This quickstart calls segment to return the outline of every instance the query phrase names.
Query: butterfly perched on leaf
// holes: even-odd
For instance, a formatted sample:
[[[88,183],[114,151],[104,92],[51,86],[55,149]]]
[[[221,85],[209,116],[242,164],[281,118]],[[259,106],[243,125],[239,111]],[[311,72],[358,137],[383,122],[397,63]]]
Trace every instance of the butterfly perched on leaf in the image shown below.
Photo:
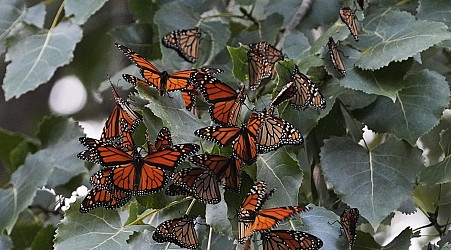
[[[219,74],[224,71],[220,69],[208,68],[201,68],[196,70],[190,75],[189,84],[186,88],[179,90],[181,91],[183,100],[184,100],[185,108],[189,111],[193,112],[196,105],[196,96],[198,95],[198,91],[196,87],[196,82],[193,81],[192,74],[201,73],[205,75],[212,76]],[[149,82],[129,74],[122,74],[122,78],[126,81],[131,84],[135,87],[139,85],[146,87],[153,86]]]
[[[177,195],[188,195],[193,197],[200,202],[208,204],[216,204],[221,201],[221,197],[216,175],[209,168],[199,167],[194,167],[192,168],[187,168],[176,171],[172,176],[173,183],[166,189],[165,193],[170,196]]]
[[[195,135],[218,144],[218,145],[222,146],[226,146],[232,143],[233,156],[238,158],[248,165],[249,165],[256,161],[257,153],[257,146],[256,141],[258,129],[260,128],[261,121],[258,119],[254,119],[242,124],[240,127],[234,126],[211,126],[199,129],[194,132]]]
[[[170,242],[175,244],[181,247],[191,249],[196,249],[199,247],[199,243],[197,234],[196,234],[194,221],[186,216],[177,218],[165,221],[159,224],[156,228],[152,236],[153,240],[160,243],[166,242]]]
[[[357,223],[360,216],[359,214],[359,210],[356,208],[353,208],[349,209],[345,209],[341,215],[340,217],[340,221],[339,222],[345,234],[346,238],[352,248],[353,244],[354,245],[356,237],[356,233]]]
[[[260,154],[267,153],[275,150],[284,145],[299,145],[303,143],[302,133],[297,129],[290,123],[280,118],[274,116],[265,111],[257,113],[252,113],[249,119],[252,123],[253,120],[258,120],[260,125],[256,135],[257,152]]]
[[[159,70],[152,64],[144,58],[134,51],[127,47],[123,45],[116,44],[117,47],[140,69],[140,74],[144,79],[140,81],[136,78],[129,82],[133,83],[137,83],[137,82],[146,86],[150,86],[156,88],[159,92],[160,96],[162,96],[169,92],[180,90],[185,90],[189,88],[192,84],[190,77],[192,73],[199,71],[199,69],[193,69],[185,70],[177,72],[170,74],[168,72]],[[210,69],[205,68],[203,72],[210,72]],[[211,69],[211,72],[216,72],[218,69]],[[132,79],[126,75],[125,80]]]
[[[337,69],[342,75],[346,74],[345,66],[344,64],[337,45],[331,36],[330,38],[329,36],[329,40],[327,44],[328,48],[329,55],[333,65],[335,69]]]
[[[203,72],[197,72],[192,75],[192,80],[195,86],[197,86],[200,91],[209,105],[209,111],[212,121],[221,125],[229,125],[233,126],[236,125],[240,114],[241,108],[246,98],[246,94],[244,92],[244,85],[239,92],[222,82],[211,74],[207,74]]]
[[[241,181],[242,161],[236,157],[232,156],[230,158],[219,155],[205,154],[195,155],[190,157],[188,160],[199,166],[204,168],[209,169],[214,173],[218,180],[220,180],[225,189],[238,192],[241,185]]]
[[[348,7],[344,7],[340,9],[339,14],[340,18],[345,25],[347,26],[353,37],[355,41],[359,41],[358,32],[356,21],[356,16],[354,12]]]
[[[257,89],[260,85],[263,79],[270,78],[274,76],[275,72],[275,64],[279,61],[284,59],[284,54],[273,46],[267,42],[262,42],[256,43],[249,44],[248,59],[249,75],[249,79],[250,89],[253,90]]]
[[[263,248],[263,250],[315,250],[320,249],[323,245],[322,240],[315,236],[311,234],[305,232],[292,230],[271,230],[266,232],[261,232],[261,236]]]
[[[202,31],[196,27],[192,29],[183,29],[175,30],[171,32],[164,35],[162,39],[162,43],[165,47],[174,49],[182,58],[191,63],[195,63],[197,61],[199,54],[199,47],[202,35]]]
[[[300,72],[297,66],[295,66],[292,72],[291,77],[291,82],[287,83],[273,100],[270,106],[276,106],[285,101],[288,100],[290,104],[294,109],[303,110],[309,107],[319,110],[326,108],[326,101],[319,89],[308,77]]]
[[[251,189],[246,198],[242,204],[238,213],[238,229],[239,233],[238,241],[243,244],[254,232],[261,231],[267,231],[277,226],[280,222],[285,220],[298,213],[308,211],[309,207],[293,206],[289,206],[272,208],[261,210],[262,207],[267,199],[271,196],[274,191],[266,192],[266,182],[257,182]]]

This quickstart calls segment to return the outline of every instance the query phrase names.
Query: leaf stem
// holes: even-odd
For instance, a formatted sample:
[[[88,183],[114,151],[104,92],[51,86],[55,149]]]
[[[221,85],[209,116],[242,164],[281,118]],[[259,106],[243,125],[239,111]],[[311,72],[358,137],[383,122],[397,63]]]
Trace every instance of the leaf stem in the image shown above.
[[[63,0],[63,1],[60,6],[59,9],[58,9],[54,19],[53,20],[50,28],[48,29],[51,30],[58,24],[58,21],[61,18],[59,18],[64,8],[66,0]]]
[[[137,225],[138,223],[143,221],[143,220],[151,215],[155,214],[163,210],[171,207],[178,204],[186,201],[190,199],[194,199],[191,197],[186,197],[183,199],[174,201],[170,203],[166,206],[160,209],[155,209],[141,216],[134,221],[125,226],[128,226]]]
[[[185,213],[187,216],[190,212],[190,211],[192,208],[196,201],[196,199],[192,198],[192,201],[187,209]]]

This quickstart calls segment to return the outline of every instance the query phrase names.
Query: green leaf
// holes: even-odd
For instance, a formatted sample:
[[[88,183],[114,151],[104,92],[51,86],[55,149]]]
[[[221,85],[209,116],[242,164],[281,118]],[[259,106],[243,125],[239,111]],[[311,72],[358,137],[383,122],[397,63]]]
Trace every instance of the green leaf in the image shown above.
[[[217,204],[211,205],[207,205],[206,208],[206,212],[205,216],[206,220],[206,223],[212,227],[214,231],[226,236],[229,238],[234,238],[234,235],[232,233],[232,227],[229,220],[227,215],[228,207],[225,201],[224,200],[224,196],[222,192],[221,197],[221,202]]]
[[[199,53],[203,53],[210,52],[207,62],[212,58],[221,52],[227,45],[228,40],[230,39],[231,33],[229,29],[229,26],[224,23],[220,22],[205,22],[200,25],[201,30],[209,33],[211,42],[210,42],[209,46],[205,46],[209,39],[203,38],[201,41],[201,49],[199,49]]]
[[[0,129],[0,140],[2,143],[1,142],[0,159],[3,160],[9,167],[12,163],[11,155],[13,150],[14,150],[18,147],[23,143],[30,144],[36,144],[38,143],[32,141],[32,139],[22,134],[8,131],[1,128]]]
[[[198,141],[200,139],[193,134],[195,130],[208,126],[208,124],[201,121],[191,113],[185,109],[183,100],[179,92],[170,93],[171,97],[166,96],[162,97],[156,97],[149,95],[143,97],[150,102],[146,106],[158,117],[162,119],[163,125],[169,128],[171,132],[174,143],[189,143]],[[147,94],[154,90],[148,90]],[[141,90],[140,95],[144,94]]]
[[[397,11],[385,9],[366,17],[367,22],[365,21],[363,29],[366,31],[366,34],[361,36],[360,45],[366,48],[357,60],[355,65],[363,69],[378,69],[388,65],[391,61],[400,61],[405,60],[430,47],[444,40],[451,39],[451,33],[447,31],[447,26],[442,23],[419,20],[416,20],[414,16],[406,12]]]
[[[75,23],[79,25],[83,25],[89,18],[91,16],[99,10],[107,1],[108,0],[103,0],[91,1],[87,2],[83,0],[67,0],[65,3],[64,7],[66,16],[71,17],[73,14],[73,18],[71,20]]]
[[[53,243],[53,237],[55,233],[55,228],[51,225],[47,225],[47,226],[39,230],[39,231],[34,238],[32,243],[31,244],[31,249],[35,250],[48,249],[52,249]]]
[[[292,159],[284,147],[275,151],[257,156],[257,180],[265,180],[268,185],[268,189],[276,189],[275,195],[267,202],[269,206],[283,206],[298,205],[298,196],[299,188],[302,183],[303,175],[300,169],[297,161]]]
[[[221,234],[217,233],[213,231],[211,235],[211,239],[207,237],[201,243],[201,249],[208,249],[209,243],[210,245],[210,249],[237,249],[237,245],[235,244],[234,243],[233,239],[236,238],[235,236],[231,238],[227,238],[227,237]]]
[[[41,2],[29,8],[28,9],[26,14],[24,18],[23,17],[23,22],[34,25],[40,28],[44,27],[45,18],[46,14],[46,6],[44,2]]]
[[[398,208],[400,204],[410,197],[416,178],[418,172],[423,165],[420,151],[404,142],[390,138],[384,143],[369,151],[347,138],[339,138],[335,137],[325,141],[320,154],[324,176],[334,187],[335,191],[345,203],[352,207],[357,207],[360,211],[362,216],[365,217],[374,228],[378,228],[381,221],[392,212]]]
[[[82,34],[81,28],[77,25],[65,21],[60,23],[52,30],[42,30],[36,34],[28,36],[16,43],[8,50],[7,57],[12,61],[7,67],[3,85],[2,87],[5,93],[5,99],[8,100],[14,97],[18,97],[25,93],[34,89],[43,83],[49,80],[53,75],[56,69],[70,62],[73,56],[73,52],[77,43],[81,40]]]
[[[236,47],[227,46],[227,49],[229,53],[233,63],[233,67],[232,72],[235,78],[241,82],[246,82],[248,78],[247,54],[247,49],[242,45],[240,47],[234,48]]]
[[[80,152],[85,149],[79,142],[79,137],[84,136],[83,131],[77,122],[71,118],[67,119],[63,117],[45,117],[43,121],[40,124],[39,131],[37,135],[41,141],[49,158],[49,163],[51,162],[55,167],[47,183],[47,186],[52,188],[66,183],[73,177],[79,174],[87,172],[84,162],[78,159],[76,155]]]
[[[21,0],[5,0],[0,3],[0,54],[4,54],[6,43],[6,39],[13,28],[13,27],[23,19],[26,13],[25,10],[26,10],[25,1]]]
[[[342,51],[342,57],[346,71],[346,75],[342,76],[333,66],[328,51],[324,50],[323,57],[323,62],[329,74],[334,76],[338,79],[340,85],[346,88],[363,91],[365,93],[386,96],[395,101],[397,92],[401,89],[404,77],[406,73],[411,67],[411,60],[399,63],[393,63],[388,67],[375,71],[363,70],[353,66],[360,53],[357,51],[348,47],[339,45],[339,50]]]
[[[31,244],[38,233],[43,227],[42,223],[38,221],[23,220],[19,220],[15,225],[11,233],[10,234],[12,241],[13,241],[14,249],[26,249]]]
[[[384,97],[379,97],[373,104],[356,114],[358,119],[364,122],[372,130],[376,132],[388,132],[406,140],[413,145],[414,145],[418,138],[425,133],[438,124],[443,111],[448,106],[449,90],[448,85],[444,77],[433,71],[427,70],[424,70],[408,75],[404,81],[403,88],[397,95],[397,99],[395,103]]]
[[[145,249],[160,250],[164,250],[168,249],[168,245],[171,243],[158,243],[153,240],[152,237],[154,230],[152,226],[152,230],[145,230],[141,233],[140,233],[135,237],[131,238],[128,243],[130,248],[128,249]]]
[[[449,28],[451,25],[451,7],[449,3],[445,0],[438,0],[440,1],[432,0],[421,0],[419,1],[418,14],[417,13],[416,17],[423,20],[441,22],[445,23]]]
[[[58,226],[54,241],[54,249],[62,249],[66,250],[73,249],[121,249],[128,248],[127,241],[132,234],[136,231],[143,231],[149,226],[125,226],[117,211],[98,208],[88,213],[79,213],[79,207],[81,203],[81,199],[79,197],[76,202],[72,204],[70,209],[66,211],[65,217]]]
[[[421,173],[419,177],[419,182],[424,185],[430,185],[441,184],[451,182],[451,129],[447,129],[441,133],[440,138],[441,136],[440,144],[445,156],[444,160],[439,163],[429,167],[425,168]]]
[[[11,239],[8,235],[3,235],[5,234],[1,235],[0,236],[0,249],[8,250],[12,249],[13,245]]]
[[[5,230],[10,233],[15,224],[19,214],[31,204],[36,193],[37,189],[45,185],[55,166],[49,159],[51,159],[49,152],[45,150],[43,150],[27,157],[24,164],[15,171],[11,176],[10,187],[0,190],[0,229]]]
[[[413,232],[411,228],[407,227],[387,245],[382,249],[385,249],[390,250],[405,249],[409,249],[409,248],[411,245],[411,239],[413,235]]]
[[[300,60],[308,54],[311,47],[309,43],[308,38],[302,33],[298,31],[294,31],[292,32],[291,32],[285,37],[283,51],[287,56],[290,59],[295,61],[299,61]]]
[[[296,230],[300,230],[314,235],[319,238],[323,241],[323,245],[322,249],[338,250],[339,249],[348,249],[348,243],[344,237],[340,233],[340,224],[335,222],[340,219],[338,215],[331,211],[319,206],[309,205],[311,209],[310,211],[300,214],[303,224],[300,226],[295,228]]]

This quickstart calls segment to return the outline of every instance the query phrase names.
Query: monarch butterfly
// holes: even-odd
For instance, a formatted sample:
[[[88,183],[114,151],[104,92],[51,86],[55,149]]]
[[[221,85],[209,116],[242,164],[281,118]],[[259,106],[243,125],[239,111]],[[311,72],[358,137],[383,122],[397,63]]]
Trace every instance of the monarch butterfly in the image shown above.
[[[328,41],[327,45],[329,49],[329,54],[333,65],[342,75],[346,74],[345,66],[340,55],[337,44],[335,42],[332,37],[329,37],[329,41]]]
[[[212,204],[216,204],[220,202],[221,198],[218,184],[216,175],[209,169],[205,168],[199,168],[188,168],[180,170],[174,173],[172,177],[173,183],[165,191],[167,195],[188,195],[192,196],[199,201],[203,203]]]
[[[323,245],[322,240],[315,236],[306,232],[290,230],[269,230],[271,231],[261,233],[261,238],[263,242],[263,250],[315,250],[320,249]]]
[[[233,126],[236,125],[242,105],[246,99],[246,95],[244,92],[244,85],[238,93],[232,88],[226,84],[223,83],[218,79],[202,72],[197,72],[192,75],[192,80],[202,93],[206,101],[210,104],[209,111],[211,118],[215,123],[222,125],[229,125]]]
[[[311,80],[306,76],[300,72],[297,66],[295,66],[292,73],[291,78],[291,82],[287,83],[273,100],[270,106],[276,106],[285,100],[289,100],[290,104],[294,109],[303,110],[309,107],[316,109],[324,109],[326,106],[326,101],[319,90]]]
[[[355,13],[348,7],[344,7],[340,9],[339,14],[341,19],[345,24],[348,28],[354,38],[355,41],[359,41],[358,35],[358,31],[355,19],[356,19]]]
[[[221,181],[225,189],[238,192],[240,188],[241,184],[241,173],[242,161],[236,157],[232,156],[229,158],[218,155],[202,154],[200,155],[195,155],[190,157],[189,160],[197,165],[211,170]]]
[[[195,249],[199,247],[198,237],[197,236],[193,219],[189,219],[186,215],[184,217],[178,218],[173,219],[165,221],[158,225],[152,236],[153,240],[160,243],[166,242],[170,242],[175,244],[181,247],[191,249]]]
[[[340,223],[341,227],[345,233],[346,238],[348,241],[350,246],[352,247],[355,241],[356,237],[356,233],[357,223],[360,215],[359,214],[359,210],[356,208],[352,208],[350,209],[345,209],[341,215],[340,218]]]
[[[128,56],[130,60],[136,64],[140,69],[141,76],[146,80],[144,81],[137,81],[142,85],[155,87],[159,92],[160,96],[162,96],[169,92],[180,90],[185,90],[192,84],[190,81],[190,75],[193,73],[198,71],[198,69],[194,69],[186,70],[170,74],[165,71],[159,71],[155,66],[135,52],[123,45],[115,44],[124,54]],[[210,69],[206,69],[205,68],[206,72],[210,72]],[[211,69],[211,71],[216,71],[216,69]]]
[[[239,221],[239,242],[242,243],[256,231],[263,231],[271,229],[277,226],[279,222],[284,220],[298,213],[308,211],[309,207],[291,206],[281,207],[265,209],[266,210],[260,210],[264,202],[271,196],[273,191],[267,193],[257,186],[262,183],[256,183],[258,184],[251,189],[250,195],[246,198],[241,207],[238,215]],[[255,190],[257,190],[257,195],[255,194]]]
[[[149,151],[147,156],[143,157],[135,149],[131,152],[125,152],[121,150],[97,140],[91,138],[81,137],[79,142],[88,147],[88,151],[92,153],[92,161],[112,170],[110,176],[113,187],[119,190],[136,195],[144,195],[160,191],[167,184],[167,178],[166,171],[171,171],[187,157],[191,154],[199,150],[199,146],[194,144],[180,144],[153,152]]]
[[[267,42],[262,42],[258,43],[254,43],[249,45],[248,58],[249,69],[249,73],[250,89],[255,90],[260,85],[262,80],[266,78],[272,77],[275,73],[275,64],[280,60],[284,60],[284,56],[282,52],[271,45]]]
[[[155,146],[151,144],[147,134],[146,135],[146,139],[149,152],[152,153],[157,152],[155,151],[166,149],[172,147],[173,145],[170,131],[169,130],[167,127],[162,127],[158,134],[155,142]]]
[[[238,216],[239,220],[238,221],[238,240],[241,244],[246,241],[248,243],[248,239],[244,235],[245,233],[251,225],[254,219],[255,213],[260,210],[266,201],[272,195],[275,190],[273,188],[270,192],[266,192],[266,181],[260,181],[255,184],[248,193],[246,198],[242,204],[239,211]]]
[[[199,44],[200,44],[202,32],[199,28],[196,27],[192,29],[185,29],[175,30],[163,36],[162,43],[165,47],[174,49],[179,55],[187,61],[191,63],[195,63],[197,61],[198,57]]]
[[[124,99],[120,98],[116,90],[112,84],[111,85],[112,92],[115,99],[116,105],[111,113],[108,118],[104,126],[101,136],[101,141],[111,144],[117,147],[126,151],[129,151],[133,149],[132,132],[138,127],[142,120],[142,117],[131,109],[129,105]]]
[[[256,119],[248,121],[247,125],[243,123],[241,127],[231,126],[212,126],[199,129],[194,132],[195,135],[200,137],[211,141],[221,146],[225,146],[232,143],[232,147],[233,151],[232,156],[239,158],[241,160],[248,165],[252,164],[256,159],[257,153],[257,149],[256,140],[257,132],[260,126],[260,120]]]
[[[112,209],[120,207],[126,204],[132,197],[132,195],[116,190],[100,186],[94,186],[88,193],[80,205],[80,212],[84,213],[88,212],[97,207],[100,206],[104,207],[108,209]]]
[[[181,89],[182,97],[184,101],[186,110],[194,112],[193,111],[194,106],[195,108],[196,102],[197,90],[195,86],[194,85],[190,85],[185,89]],[[125,80],[131,84],[135,87],[139,84],[140,85],[147,87],[151,86],[148,82],[144,80],[134,76],[127,74],[123,74],[122,76],[124,80]],[[221,69],[205,68],[199,68],[201,69],[196,70],[205,74],[214,75],[219,74],[223,72]]]
[[[292,124],[280,118],[275,117],[271,115],[265,111],[258,113],[252,113],[249,120],[258,119],[261,124],[257,134],[256,142],[257,144],[257,153],[267,153],[275,150],[284,145],[299,145],[303,143],[303,140],[301,132],[295,128]]]

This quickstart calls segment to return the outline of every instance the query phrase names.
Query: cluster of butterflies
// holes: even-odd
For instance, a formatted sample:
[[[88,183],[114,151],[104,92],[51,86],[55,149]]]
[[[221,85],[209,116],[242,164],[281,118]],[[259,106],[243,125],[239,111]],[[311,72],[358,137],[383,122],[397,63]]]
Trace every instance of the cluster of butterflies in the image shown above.
[[[173,145],[170,131],[164,127],[160,130],[154,145],[147,136],[147,149],[137,146],[133,140],[133,133],[142,121],[142,117],[132,109],[127,101],[119,97],[113,85],[111,85],[116,104],[106,122],[100,140],[81,136],[80,141],[87,149],[77,155],[81,159],[101,165],[102,169],[91,176],[90,181],[93,187],[80,205],[80,212],[87,212],[99,206],[112,209],[125,205],[132,197],[151,194],[162,191],[171,179],[172,183],[166,188],[165,193],[170,196],[181,195],[191,196],[200,202],[210,204],[220,203],[221,198],[219,183],[227,190],[239,192],[241,184],[241,175],[243,164],[249,165],[255,162],[258,154],[264,154],[286,145],[299,145],[303,143],[302,133],[288,122],[274,115],[275,108],[287,100],[291,107],[298,110],[309,108],[318,110],[326,108],[326,101],[317,86],[295,66],[291,74],[291,79],[273,99],[269,108],[259,112],[253,111],[247,121],[240,122],[241,109],[247,97],[244,85],[238,91],[224,83],[216,77],[223,70],[211,68],[190,69],[172,73],[161,71],[143,57],[126,46],[115,44],[140,70],[141,78],[123,73],[123,78],[134,86],[154,87],[161,96],[180,90],[186,109],[197,115],[196,100],[200,94],[209,106],[208,112],[215,125],[196,130],[193,134],[222,146],[232,145],[232,154],[228,157],[208,153],[195,155],[200,146],[191,143]],[[320,249],[323,244],[322,240],[306,232],[290,230],[275,230],[278,224],[294,215],[308,210],[308,207],[288,206],[261,210],[265,202],[275,191],[266,192],[266,183],[262,181],[254,185],[244,201],[238,213],[239,243],[245,244],[245,248],[249,250],[253,233],[260,232],[264,249]],[[265,81],[275,76],[275,64],[286,57],[280,50],[266,42],[249,44],[248,56],[249,76],[249,90],[255,90]],[[194,220],[186,216],[169,220],[158,225],[153,235],[153,239],[158,242],[172,242],[179,246],[192,249],[199,247],[198,239],[194,227]],[[175,30],[165,35],[161,41],[164,46],[173,49],[185,60],[192,63],[197,62],[202,32],[198,27],[191,29]],[[355,231],[359,214],[357,209],[344,210],[339,222],[344,230],[347,238],[352,246],[355,239]],[[348,27],[357,42],[358,38],[354,12],[346,6],[340,10],[340,17]],[[331,37],[328,43],[330,57],[335,68],[345,75],[345,69],[336,44]],[[176,170],[177,166],[186,159],[198,166]]]

